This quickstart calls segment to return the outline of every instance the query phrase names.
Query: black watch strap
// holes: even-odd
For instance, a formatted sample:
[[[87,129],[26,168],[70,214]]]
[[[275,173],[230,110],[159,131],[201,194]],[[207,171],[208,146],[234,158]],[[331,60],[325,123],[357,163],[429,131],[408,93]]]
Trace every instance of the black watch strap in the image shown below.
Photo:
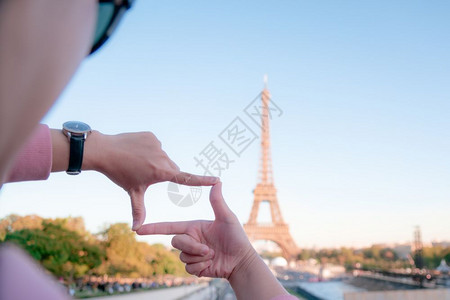
[[[75,135],[71,135],[70,140],[70,150],[69,165],[67,170],[67,174],[74,175],[80,174],[82,165],[84,148],[85,136],[83,135],[79,136]]]

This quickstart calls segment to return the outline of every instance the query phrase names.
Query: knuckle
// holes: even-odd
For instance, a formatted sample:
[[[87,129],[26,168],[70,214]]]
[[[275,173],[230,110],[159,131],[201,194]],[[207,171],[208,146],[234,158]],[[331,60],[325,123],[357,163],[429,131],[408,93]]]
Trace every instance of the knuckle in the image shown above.
[[[142,132],[144,136],[148,138],[149,139],[156,139],[156,138],[155,134],[150,131],[145,131],[143,132]]]
[[[175,176],[176,175],[179,173],[180,173],[180,169],[178,165],[176,165],[173,161],[169,160],[169,172]]]
[[[158,169],[156,173],[158,179],[162,181],[166,181],[172,179],[174,176],[173,172],[169,171],[171,170],[163,169]]]
[[[155,134],[149,131],[145,132],[143,132],[144,135],[146,140],[151,143],[159,147],[163,146],[162,145],[160,141],[158,139]]]
[[[139,203],[134,203],[132,206],[132,211],[133,215],[143,215],[141,214],[145,213],[145,209],[143,205],[142,204],[138,202]]]
[[[133,209],[132,214],[133,217],[136,218],[141,217],[144,213],[144,211],[142,210]]]
[[[169,176],[173,176],[174,175],[172,171],[168,168],[167,167],[163,168],[160,170],[160,174],[165,177]]]
[[[132,202],[132,207],[134,211],[142,211],[144,208],[143,202],[139,199],[134,199]]]

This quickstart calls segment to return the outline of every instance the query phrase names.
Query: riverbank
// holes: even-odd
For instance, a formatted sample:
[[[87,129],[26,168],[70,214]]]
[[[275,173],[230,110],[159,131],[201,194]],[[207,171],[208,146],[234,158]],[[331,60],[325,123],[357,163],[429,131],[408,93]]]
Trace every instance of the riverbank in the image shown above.
[[[124,294],[118,294],[106,296],[96,297],[88,298],[94,300],[147,300],[158,299],[176,300],[181,299],[187,297],[192,294],[197,292],[202,289],[206,288],[208,285],[207,283],[188,285],[167,288],[163,288],[152,290],[147,290],[132,292]]]

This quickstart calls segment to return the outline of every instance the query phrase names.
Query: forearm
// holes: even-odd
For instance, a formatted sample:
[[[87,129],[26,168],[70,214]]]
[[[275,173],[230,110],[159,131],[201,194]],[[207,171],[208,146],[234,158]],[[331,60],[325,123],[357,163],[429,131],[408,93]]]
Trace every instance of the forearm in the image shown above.
[[[11,182],[35,180],[43,180],[47,179],[51,171],[52,157],[52,144],[50,131],[48,126],[40,124],[35,130],[34,134],[30,137],[12,162],[12,166],[5,174],[4,182]]]
[[[287,291],[284,289],[253,248],[252,250],[247,256],[241,265],[237,266],[231,275],[229,281],[238,299],[253,299],[268,300],[281,295],[288,295]]]

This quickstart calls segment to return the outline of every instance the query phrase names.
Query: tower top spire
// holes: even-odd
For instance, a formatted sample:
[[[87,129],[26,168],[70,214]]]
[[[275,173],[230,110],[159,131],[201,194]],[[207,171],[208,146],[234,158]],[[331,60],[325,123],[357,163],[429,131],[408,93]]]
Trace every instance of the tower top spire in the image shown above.
[[[269,126],[270,118],[270,93],[267,88],[267,84],[268,78],[266,73],[264,79],[264,88],[260,95],[261,95],[262,108],[261,115],[261,157],[259,175],[259,179],[261,184],[273,184],[272,164],[270,150],[270,130]]]

